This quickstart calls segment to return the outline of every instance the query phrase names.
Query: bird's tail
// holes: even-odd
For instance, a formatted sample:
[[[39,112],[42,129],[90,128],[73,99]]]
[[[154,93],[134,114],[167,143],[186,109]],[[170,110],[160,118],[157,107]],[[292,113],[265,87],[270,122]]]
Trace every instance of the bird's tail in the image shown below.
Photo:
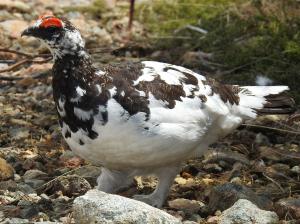
[[[244,86],[240,88],[239,96],[240,98],[240,112],[245,116],[249,118],[254,118],[260,114],[288,114],[294,112],[296,108],[294,100],[287,94],[287,90],[289,90],[288,86]]]

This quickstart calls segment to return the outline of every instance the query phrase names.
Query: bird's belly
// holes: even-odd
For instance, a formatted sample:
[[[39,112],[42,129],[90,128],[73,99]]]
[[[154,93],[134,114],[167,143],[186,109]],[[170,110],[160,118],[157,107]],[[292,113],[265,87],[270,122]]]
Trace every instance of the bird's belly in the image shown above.
[[[124,123],[124,125],[106,124],[99,132],[99,136],[95,139],[91,140],[82,135],[79,131],[75,133],[71,133],[71,137],[65,139],[72,150],[77,154],[87,160],[95,164],[102,165],[109,168],[116,169],[124,169],[150,167],[157,167],[164,166],[171,164],[179,163],[184,160],[193,156],[195,150],[199,142],[194,140],[186,140],[164,135],[153,135],[146,131],[141,131]],[[78,142],[78,138],[83,139],[84,144],[80,145]]]

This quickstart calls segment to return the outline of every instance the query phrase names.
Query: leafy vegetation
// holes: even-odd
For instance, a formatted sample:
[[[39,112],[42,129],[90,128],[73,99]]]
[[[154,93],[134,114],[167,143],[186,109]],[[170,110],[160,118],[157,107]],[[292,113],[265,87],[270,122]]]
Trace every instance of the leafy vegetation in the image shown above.
[[[273,80],[275,84],[285,84],[290,86],[297,101],[300,102],[300,95],[297,88],[300,82],[300,17],[298,16],[300,12],[300,2],[293,0],[249,0],[245,1],[231,0],[224,0],[220,1],[210,0],[178,0],[174,1],[164,0],[141,3],[138,7],[137,14],[137,18],[146,25],[152,35],[163,37],[161,38],[156,38],[154,42],[157,47],[169,49],[179,46],[183,47],[187,50],[208,52],[214,55],[214,63],[223,65],[211,75],[223,74],[216,77],[222,80],[229,82],[241,84],[255,84],[255,77],[258,75],[263,75]],[[188,25],[192,25],[208,31],[207,34],[184,28]]]

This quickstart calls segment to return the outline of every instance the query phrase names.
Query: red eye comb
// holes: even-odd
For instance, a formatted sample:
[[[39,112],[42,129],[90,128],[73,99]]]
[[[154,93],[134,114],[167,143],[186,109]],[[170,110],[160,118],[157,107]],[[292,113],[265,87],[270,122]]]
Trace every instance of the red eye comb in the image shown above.
[[[54,16],[52,15],[42,15],[38,18],[42,20],[42,24],[41,22],[40,27],[47,28],[53,26],[51,27],[55,27],[59,28],[63,27],[62,21]]]

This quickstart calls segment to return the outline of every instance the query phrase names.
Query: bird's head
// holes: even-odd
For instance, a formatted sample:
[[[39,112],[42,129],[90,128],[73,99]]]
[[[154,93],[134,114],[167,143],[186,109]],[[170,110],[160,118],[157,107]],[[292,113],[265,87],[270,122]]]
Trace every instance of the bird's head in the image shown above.
[[[65,55],[80,55],[85,53],[84,48],[84,42],[79,31],[66,19],[56,17],[52,15],[44,15],[39,17],[39,19],[31,26],[26,29],[22,32],[21,36],[30,36],[41,39],[43,41],[48,45],[55,58],[58,57],[62,57]]]

